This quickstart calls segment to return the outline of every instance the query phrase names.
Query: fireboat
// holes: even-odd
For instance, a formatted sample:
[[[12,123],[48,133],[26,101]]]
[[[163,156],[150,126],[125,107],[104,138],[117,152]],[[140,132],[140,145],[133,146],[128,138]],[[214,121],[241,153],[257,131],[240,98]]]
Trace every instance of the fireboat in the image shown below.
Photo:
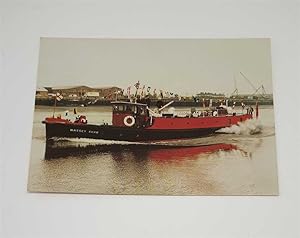
[[[118,101],[111,102],[112,108],[112,123],[94,124],[89,124],[85,115],[79,115],[74,121],[60,116],[54,116],[45,118],[43,122],[46,127],[46,140],[61,138],[86,138],[107,140],[137,142],[155,141],[175,139],[180,139],[195,138],[207,136],[222,128],[229,127],[253,118],[253,108],[249,107],[245,112],[237,113],[230,107],[223,105],[213,108],[204,108],[198,111],[192,108],[190,112],[183,114],[184,115],[175,113],[175,109],[172,107],[165,113],[164,109],[170,106],[174,102],[172,101],[162,106],[154,111],[145,103]],[[258,117],[258,105],[256,105],[256,117]]]

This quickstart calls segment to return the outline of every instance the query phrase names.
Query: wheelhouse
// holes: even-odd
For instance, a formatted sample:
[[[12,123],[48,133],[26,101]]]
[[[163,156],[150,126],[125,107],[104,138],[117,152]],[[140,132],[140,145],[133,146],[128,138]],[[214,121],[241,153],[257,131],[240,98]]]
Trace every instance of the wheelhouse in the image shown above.
[[[147,104],[136,103],[126,102],[121,102],[116,101],[118,102],[112,102],[112,122],[113,126],[126,127],[145,127],[147,124],[149,117],[149,112],[147,108]]]

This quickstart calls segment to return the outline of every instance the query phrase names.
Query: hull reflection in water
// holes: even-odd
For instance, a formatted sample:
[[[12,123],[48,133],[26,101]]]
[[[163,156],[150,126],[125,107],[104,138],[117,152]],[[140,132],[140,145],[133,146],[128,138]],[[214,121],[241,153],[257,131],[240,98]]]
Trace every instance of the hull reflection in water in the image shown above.
[[[224,151],[237,150],[237,146],[230,144],[221,143],[219,144],[204,145],[198,146],[187,146],[176,148],[167,148],[154,150],[150,151],[148,156],[152,159],[158,160],[177,159],[186,159],[186,158],[190,159],[197,158],[197,155],[205,153],[212,153],[218,151]]]
[[[211,153],[219,151],[224,151],[237,150],[237,146],[230,144],[220,143],[216,144],[191,146],[189,145],[183,146],[179,145],[165,144],[110,144],[92,145],[90,144],[86,145],[78,144],[74,145],[70,144],[66,144],[63,146],[58,146],[52,143],[46,143],[45,159],[50,159],[70,157],[83,157],[83,155],[104,153],[119,154],[123,152],[129,152],[133,154],[137,159],[141,159],[146,158],[157,160],[178,159],[182,159],[186,158],[191,159],[196,156],[200,154],[207,153]]]

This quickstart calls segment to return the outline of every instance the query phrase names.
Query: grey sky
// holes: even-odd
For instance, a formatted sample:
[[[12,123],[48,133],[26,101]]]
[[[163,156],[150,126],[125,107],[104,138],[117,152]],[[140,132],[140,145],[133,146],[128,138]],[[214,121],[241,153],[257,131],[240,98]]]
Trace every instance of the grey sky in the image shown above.
[[[268,93],[272,92],[270,39],[213,39],[135,39],[74,39],[52,38],[41,38],[37,86],[65,86],[69,85],[106,86],[117,86],[126,88],[139,80],[141,84],[154,88],[181,94],[194,94],[201,91],[231,93],[234,89],[234,78],[236,78],[237,86],[241,93],[250,93],[254,92],[251,86],[238,72],[242,71],[257,88],[262,84]]]

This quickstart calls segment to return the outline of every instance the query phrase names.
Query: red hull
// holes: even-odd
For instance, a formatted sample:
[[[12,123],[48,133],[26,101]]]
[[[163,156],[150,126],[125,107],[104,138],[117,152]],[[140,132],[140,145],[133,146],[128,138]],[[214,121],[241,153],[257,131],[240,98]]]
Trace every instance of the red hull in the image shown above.
[[[112,125],[105,124],[101,125],[96,125],[88,124],[85,116],[81,115],[73,122],[60,118],[46,118],[46,134],[47,138],[60,137],[104,139],[108,140],[131,141],[145,141],[162,140],[188,138],[195,138],[209,135],[221,128],[229,127],[252,118],[252,112],[245,114],[238,115],[234,114],[228,114],[224,108],[218,108],[214,110],[202,112],[192,117],[193,113],[188,113],[184,118],[173,114],[161,114],[153,117],[149,113],[150,109],[144,104],[121,102],[114,102],[113,106]]]
[[[193,117],[189,118],[187,117],[179,118],[181,117],[173,118],[167,118],[159,117],[154,119],[152,126],[146,128],[146,129],[153,130],[153,129],[157,130],[159,129],[164,130],[168,129],[169,130],[195,129],[200,129],[217,128],[230,127],[231,125],[238,124],[238,122],[241,122],[252,118],[252,115],[248,114],[243,114],[245,115],[228,116],[208,117]]]
[[[239,116],[216,117],[198,118],[155,118],[155,120],[160,119],[152,124],[152,126],[146,127],[122,127],[107,125],[98,125],[75,123],[61,119],[46,119],[45,123],[46,125],[46,137],[49,138],[57,137],[76,138],[88,138],[109,140],[128,141],[150,141],[189,138],[195,138],[209,135],[210,134],[221,128],[236,124],[240,121],[244,121],[251,118],[251,115],[243,115]]]

